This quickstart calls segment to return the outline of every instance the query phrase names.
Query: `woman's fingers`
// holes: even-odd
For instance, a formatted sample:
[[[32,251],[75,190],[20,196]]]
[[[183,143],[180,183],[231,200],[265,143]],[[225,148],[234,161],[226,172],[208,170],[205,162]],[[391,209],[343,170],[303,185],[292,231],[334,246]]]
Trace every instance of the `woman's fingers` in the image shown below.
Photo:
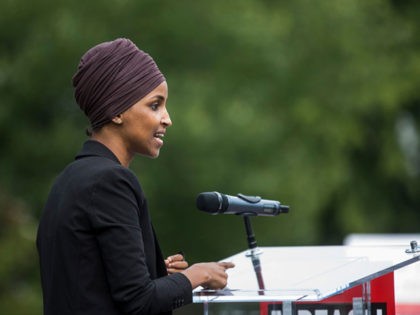
[[[167,266],[167,268],[176,269],[186,269],[188,266],[188,262],[184,261],[177,261],[175,262],[169,263]]]
[[[168,272],[170,274],[174,273],[179,272],[186,269],[189,266],[187,262],[184,260],[184,256],[181,254],[177,254],[170,256],[165,260],[165,264]]]
[[[218,264],[224,268],[225,270],[228,269],[235,267],[234,263],[230,262],[219,262]]]
[[[177,261],[184,261],[184,256],[181,254],[176,254],[171,256],[170,256],[165,260],[165,264],[167,261],[167,263],[171,263]]]

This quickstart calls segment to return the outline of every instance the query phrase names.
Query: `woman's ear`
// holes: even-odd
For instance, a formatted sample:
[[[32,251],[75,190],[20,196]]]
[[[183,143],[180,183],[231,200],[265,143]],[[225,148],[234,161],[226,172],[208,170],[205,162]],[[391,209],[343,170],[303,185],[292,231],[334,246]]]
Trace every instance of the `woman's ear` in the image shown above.
[[[112,122],[118,125],[120,125],[124,122],[122,120],[122,116],[120,115],[115,116],[113,119],[112,117]]]

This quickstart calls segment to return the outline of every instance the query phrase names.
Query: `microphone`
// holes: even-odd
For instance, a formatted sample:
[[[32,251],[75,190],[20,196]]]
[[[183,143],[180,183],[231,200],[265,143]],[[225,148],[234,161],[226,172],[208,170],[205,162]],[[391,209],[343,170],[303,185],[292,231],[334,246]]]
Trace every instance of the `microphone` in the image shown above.
[[[275,216],[281,213],[288,213],[289,209],[289,206],[283,205],[278,201],[262,199],[260,196],[248,196],[241,194],[237,194],[237,196],[233,196],[222,194],[218,192],[204,192],[199,194],[196,200],[196,205],[198,209],[214,215],[219,214],[232,214],[248,216]]]

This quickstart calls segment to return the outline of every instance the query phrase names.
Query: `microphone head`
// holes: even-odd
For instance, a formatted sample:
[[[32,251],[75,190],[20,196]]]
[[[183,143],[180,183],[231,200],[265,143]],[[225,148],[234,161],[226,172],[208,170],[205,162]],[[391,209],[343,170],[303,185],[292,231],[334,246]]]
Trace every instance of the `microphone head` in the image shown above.
[[[291,208],[287,205],[281,205],[280,203],[280,213],[289,213],[289,208]]]
[[[204,192],[199,194],[196,200],[196,205],[199,210],[210,213],[215,214],[219,213],[226,209],[228,204],[227,197],[219,193],[213,192]]]

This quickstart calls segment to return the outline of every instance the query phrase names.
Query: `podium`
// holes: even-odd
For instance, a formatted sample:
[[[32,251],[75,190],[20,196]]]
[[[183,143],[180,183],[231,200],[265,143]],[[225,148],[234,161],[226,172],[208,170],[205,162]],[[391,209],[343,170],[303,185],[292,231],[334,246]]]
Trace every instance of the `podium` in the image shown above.
[[[234,262],[236,267],[227,271],[229,276],[227,287],[222,290],[210,290],[199,287],[193,291],[193,302],[203,304],[203,314],[216,315],[235,314],[268,315],[395,315],[394,271],[420,261],[420,251],[415,241],[405,246],[315,246],[289,247],[262,247],[241,252],[222,260]]]

